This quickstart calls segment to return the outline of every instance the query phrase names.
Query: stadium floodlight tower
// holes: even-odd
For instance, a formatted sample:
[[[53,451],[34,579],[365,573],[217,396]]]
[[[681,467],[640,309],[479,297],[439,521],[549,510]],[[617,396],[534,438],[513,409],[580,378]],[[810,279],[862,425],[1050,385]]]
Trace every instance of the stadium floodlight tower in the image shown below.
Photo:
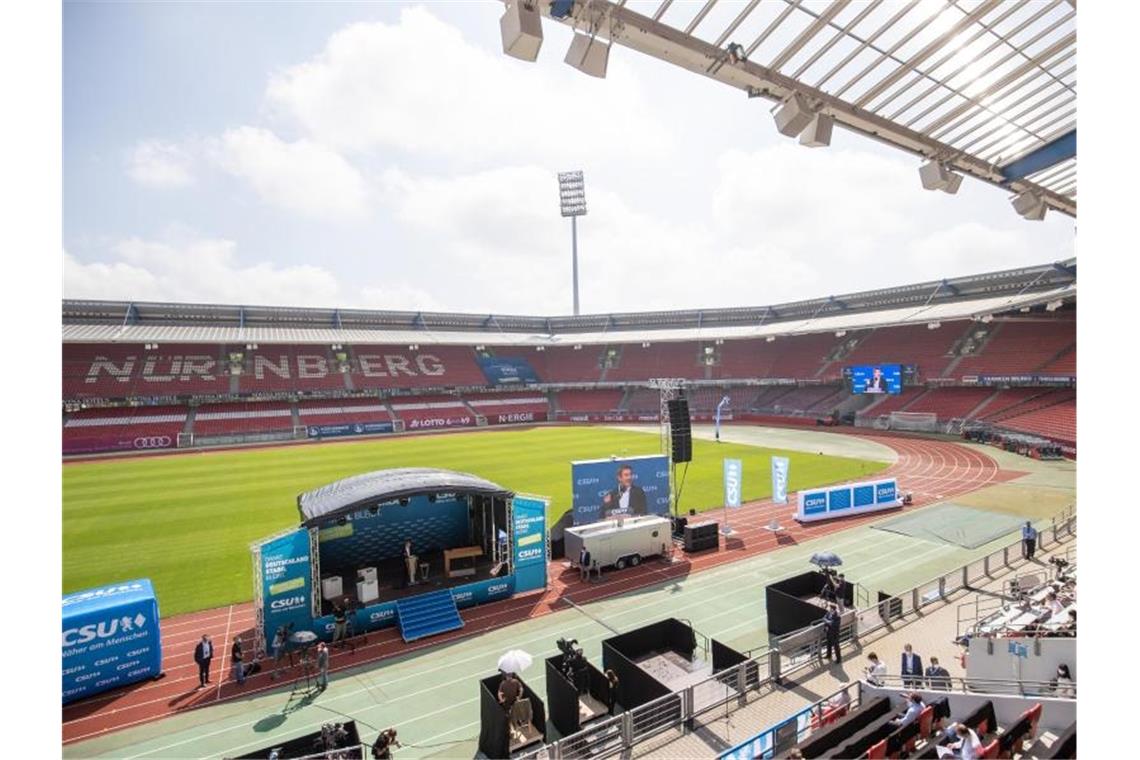
[[[587,214],[587,209],[584,190],[584,178],[581,170],[558,173],[561,216],[571,218],[572,244],[573,309],[573,315],[579,316],[579,309],[578,261],[577,246],[576,218]]]

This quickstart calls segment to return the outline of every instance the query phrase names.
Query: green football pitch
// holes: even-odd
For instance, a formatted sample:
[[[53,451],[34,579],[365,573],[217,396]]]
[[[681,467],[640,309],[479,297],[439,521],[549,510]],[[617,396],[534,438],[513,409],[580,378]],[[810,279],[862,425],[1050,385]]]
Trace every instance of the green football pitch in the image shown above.
[[[344,477],[380,469],[415,466],[447,468],[477,474],[514,491],[550,496],[550,524],[570,508],[570,460],[657,454],[657,435],[604,428],[551,427],[468,432],[74,463],[63,468],[63,593],[116,581],[148,576],[154,583],[164,616],[245,601],[253,596],[249,543],[298,524],[297,494]],[[681,500],[682,508],[709,509],[722,506],[722,458],[738,458],[744,461],[744,499],[754,500],[770,496],[769,456],[780,455],[791,458],[789,491],[871,475],[888,465],[881,462],[694,439],[694,459],[685,479]]]

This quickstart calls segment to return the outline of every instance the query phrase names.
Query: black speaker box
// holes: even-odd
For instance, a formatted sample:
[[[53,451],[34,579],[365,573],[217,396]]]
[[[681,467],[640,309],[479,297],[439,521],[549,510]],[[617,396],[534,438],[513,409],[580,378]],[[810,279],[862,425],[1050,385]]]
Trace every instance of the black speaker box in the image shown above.
[[[673,464],[690,462],[692,458],[691,422],[687,400],[682,398],[668,401],[669,422],[672,446],[672,460]]]

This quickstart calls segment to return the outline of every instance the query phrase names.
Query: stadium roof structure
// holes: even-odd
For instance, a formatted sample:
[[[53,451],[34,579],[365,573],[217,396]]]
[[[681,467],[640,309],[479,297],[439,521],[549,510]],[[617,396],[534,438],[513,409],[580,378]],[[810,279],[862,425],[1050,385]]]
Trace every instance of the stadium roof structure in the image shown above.
[[[825,139],[810,144],[827,145],[831,122],[1017,194],[1030,193],[1048,207],[1076,216],[1076,0],[708,0],[688,2],[657,0],[503,0],[509,7],[518,1],[579,32],[630,48],[738,89],[751,96],[794,105],[794,110],[830,117]],[[602,58],[589,73],[604,76],[606,59]]]
[[[397,468],[371,472],[343,479],[299,495],[297,499],[303,527],[312,527],[351,513],[360,509],[410,496],[428,493],[476,494],[505,498],[513,497],[513,492],[478,476],[444,469],[422,468]]]
[[[251,343],[374,344],[545,346],[644,341],[739,339],[974,319],[1076,298],[1076,260],[1061,262],[768,306],[551,317],[536,316],[192,304],[143,303],[64,300],[63,305],[63,342],[128,343],[166,342],[247,344]]]

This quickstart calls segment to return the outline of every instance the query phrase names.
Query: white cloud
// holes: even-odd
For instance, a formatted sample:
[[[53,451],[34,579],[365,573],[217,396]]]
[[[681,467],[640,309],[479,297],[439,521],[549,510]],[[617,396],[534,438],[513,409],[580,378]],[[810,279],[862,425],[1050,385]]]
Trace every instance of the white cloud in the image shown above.
[[[227,131],[214,145],[214,157],[224,170],[248,182],[263,200],[282,209],[325,220],[355,219],[363,216],[368,204],[368,186],[362,174],[350,163],[337,153],[317,143],[307,140],[286,142],[268,130],[247,126]]]
[[[137,183],[148,187],[165,189],[188,186],[193,183],[194,179],[191,169],[193,161],[190,153],[182,146],[172,142],[157,140],[147,140],[139,143],[130,150],[126,162],[126,170],[129,177]]]
[[[459,29],[441,20],[423,6],[402,9],[398,23],[356,23],[332,35],[322,53],[271,78],[266,97],[272,111],[300,125],[312,139],[346,152],[388,147],[430,157],[446,157],[470,166],[490,158],[510,157],[514,162],[529,162],[554,150],[565,160],[602,155],[661,155],[670,148],[669,133],[651,116],[643,89],[629,66],[616,62],[605,81],[587,77],[567,66],[543,67],[521,62],[467,41]],[[559,48],[569,33],[547,23],[545,48]]]
[[[179,243],[158,242],[132,238],[118,242],[112,249],[113,261],[84,262],[69,254],[64,255],[64,292],[66,298],[156,301],[207,302],[307,306],[335,306],[342,294],[336,278],[324,268],[306,265],[281,267],[267,262],[244,265],[237,261],[235,243],[227,240],[200,239]]]
[[[752,152],[729,151],[716,162],[710,192],[687,206],[685,214],[665,214],[654,189],[632,196],[599,181],[589,187],[590,213],[579,223],[580,273],[583,310],[598,312],[778,303],[1035,263],[1064,255],[1064,240],[1057,241],[1056,255],[1035,245],[1042,230],[1011,216],[1006,226],[998,227],[977,221],[931,224],[962,198],[920,191],[915,168],[903,160],[864,151],[808,151],[793,145],[778,145]],[[383,198],[417,250],[408,252],[413,260],[426,262],[420,270],[442,303],[474,311],[566,313],[570,305],[569,223],[556,215],[556,194],[549,170],[537,165],[442,176],[416,176],[393,170],[382,176]]]

